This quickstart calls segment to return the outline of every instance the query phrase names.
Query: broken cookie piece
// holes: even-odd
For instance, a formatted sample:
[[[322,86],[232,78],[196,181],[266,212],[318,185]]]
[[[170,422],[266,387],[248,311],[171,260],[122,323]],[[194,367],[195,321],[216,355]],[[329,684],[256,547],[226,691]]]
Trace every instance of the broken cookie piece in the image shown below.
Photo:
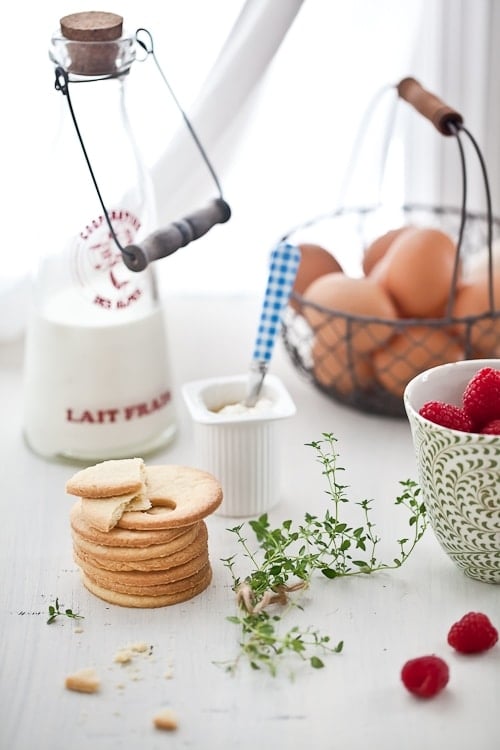
[[[109,497],[97,499],[93,498],[82,497],[82,513],[86,521],[93,527],[100,531],[107,532],[114,528],[122,516],[125,511],[136,511],[147,510],[151,507],[151,503],[146,496],[144,492],[140,491],[139,493],[130,493],[114,497]]]
[[[151,503],[146,493],[146,475],[144,461],[140,457],[131,459],[108,460],[81,470],[71,477],[66,484],[66,492],[81,498],[83,516],[92,527],[100,531],[107,533],[116,526],[125,511],[143,511],[151,508]]]
[[[96,499],[114,497],[130,493],[137,493],[145,487],[145,466],[142,458],[107,460],[80,470],[66,482],[66,492],[76,496]]]

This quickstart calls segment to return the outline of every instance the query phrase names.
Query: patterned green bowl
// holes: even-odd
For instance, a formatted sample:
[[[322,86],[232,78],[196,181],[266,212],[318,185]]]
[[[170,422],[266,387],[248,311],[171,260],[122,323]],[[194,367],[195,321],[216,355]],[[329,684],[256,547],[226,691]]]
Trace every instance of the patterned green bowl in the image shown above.
[[[467,433],[442,427],[420,416],[418,411],[426,401],[436,400],[461,405],[461,398],[466,385],[473,375],[484,366],[500,369],[500,358],[462,361],[438,366],[422,373],[409,382],[404,393],[404,405],[410,424],[416,458],[418,476],[432,529],[444,552],[470,578],[489,583],[500,583],[500,436]]]

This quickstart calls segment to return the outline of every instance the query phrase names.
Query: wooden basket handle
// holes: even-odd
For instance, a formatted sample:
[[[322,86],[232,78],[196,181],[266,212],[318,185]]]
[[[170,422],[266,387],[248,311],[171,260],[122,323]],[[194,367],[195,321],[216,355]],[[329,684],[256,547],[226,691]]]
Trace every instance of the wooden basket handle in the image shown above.
[[[451,124],[460,127],[463,123],[463,118],[461,114],[447,105],[435,95],[424,89],[418,81],[411,77],[406,77],[397,86],[398,96],[410,104],[433,124],[441,134],[448,136],[454,134],[453,130],[448,126]]]

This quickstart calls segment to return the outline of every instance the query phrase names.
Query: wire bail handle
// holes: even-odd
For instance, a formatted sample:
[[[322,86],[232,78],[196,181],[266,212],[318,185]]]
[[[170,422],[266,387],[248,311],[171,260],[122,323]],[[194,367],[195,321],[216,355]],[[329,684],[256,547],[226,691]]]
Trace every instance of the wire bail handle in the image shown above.
[[[111,236],[121,253],[125,264],[130,270],[138,272],[144,270],[150,262],[166,257],[207,233],[216,224],[227,222],[231,216],[231,209],[223,197],[221,186],[217,176],[203,147],[189,119],[180,104],[166,78],[155,54],[152,35],[147,29],[139,28],[135,34],[135,42],[147,53],[142,62],[151,56],[164,83],[167,87],[216,185],[220,197],[211,201],[204,207],[156,232],[146,237],[140,245],[122,246],[113,227],[96,179],[78,124],[71,100],[69,89],[70,78],[67,71],[61,66],[56,66],[54,87],[66,97],[72,121]],[[93,81],[107,80],[125,74],[121,73],[92,77]],[[141,33],[147,36],[147,43],[138,37]]]

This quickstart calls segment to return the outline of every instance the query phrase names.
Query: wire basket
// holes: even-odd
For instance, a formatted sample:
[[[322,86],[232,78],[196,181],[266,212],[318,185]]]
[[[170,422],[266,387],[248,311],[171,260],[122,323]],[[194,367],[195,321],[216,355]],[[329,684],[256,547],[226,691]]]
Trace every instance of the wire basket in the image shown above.
[[[463,176],[462,206],[454,207],[409,204],[389,211],[387,207],[343,208],[305,223],[284,236],[293,243],[321,241],[322,246],[343,246],[350,257],[356,259],[360,269],[364,250],[373,240],[394,227],[411,226],[440,229],[456,240],[455,272],[453,277],[446,314],[435,318],[409,317],[392,319],[355,315],[317,304],[294,291],[283,319],[282,336],[286,350],[295,367],[320,390],[339,402],[365,412],[404,418],[403,390],[413,376],[431,367],[451,361],[500,356],[500,310],[495,310],[493,272],[493,242],[500,234],[500,220],[492,216],[488,181],[483,159],[475,141],[464,127],[461,116],[423,89],[414,79],[405,79],[398,86],[399,97],[406,99],[422,114],[430,119],[442,134],[457,136]],[[459,285],[457,270],[460,264],[462,284],[480,251],[487,249],[488,308],[479,314],[453,317],[453,305]],[[485,185],[487,208],[486,213],[471,213],[466,210],[467,178],[463,146],[459,138],[463,132],[470,138],[479,158]],[[358,347],[355,342],[373,336],[373,346]],[[377,340],[382,327],[384,344]]]

